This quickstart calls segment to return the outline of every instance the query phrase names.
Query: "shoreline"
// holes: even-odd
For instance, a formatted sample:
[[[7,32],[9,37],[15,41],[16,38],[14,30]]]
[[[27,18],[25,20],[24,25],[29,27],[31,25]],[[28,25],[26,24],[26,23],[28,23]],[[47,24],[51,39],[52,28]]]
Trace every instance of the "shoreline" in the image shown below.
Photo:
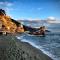
[[[52,58],[45,54],[40,50],[33,46],[27,42],[21,42],[20,40],[20,44],[21,43],[27,47],[29,51],[29,49],[31,49],[28,53],[32,50],[33,51],[33,55],[34,54],[40,55],[41,53],[41,57],[44,56],[43,58],[43,60],[53,60]],[[45,56],[47,58],[45,59],[44,58]]]
[[[30,50],[32,52],[33,50],[33,54],[36,54],[42,56],[40,57],[44,57],[43,58],[42,60],[53,60],[52,58],[47,55],[48,54],[42,53],[44,52],[39,49],[30,44],[31,43],[21,41],[18,39],[20,44],[24,45],[23,48],[25,47],[29,49],[27,50]],[[45,59],[44,58],[45,56],[47,58]],[[29,52],[28,51],[28,53],[29,53]]]
[[[15,36],[12,35],[7,35],[7,36],[0,36],[0,51],[2,51],[1,48],[3,48],[3,50],[5,50],[5,54],[4,53],[2,57],[5,56],[5,58],[7,58],[8,56],[10,56],[10,58],[7,59],[5,59],[8,60],[9,59],[9,60],[12,60],[13,59],[13,60],[52,60],[50,57],[45,54],[41,50],[39,50],[28,43],[26,42],[21,42],[19,39],[16,38]],[[11,51],[11,53],[8,52]],[[11,54],[13,57],[11,57]],[[7,51],[8,53],[6,53]],[[5,55],[6,54],[6,56]],[[16,56],[18,56],[16,57]],[[17,57],[19,57],[17,58]],[[5,49],[6,49],[6,50]],[[12,51],[11,50],[12,50]],[[2,52],[3,53],[3,52]],[[0,54],[1,55],[1,54]],[[9,55],[8,54],[9,54]],[[16,56],[15,56],[16,55]],[[1,57],[0,57],[1,58]],[[14,57],[14,58],[13,57]],[[2,59],[3,59],[3,58]]]
[[[19,42],[25,43],[32,46],[34,48],[35,48],[40,51],[44,54],[50,57],[51,59],[56,60],[58,59],[53,57],[56,57],[50,53],[49,52],[42,49],[41,46],[39,47],[32,43],[24,40],[22,40],[18,37],[16,38],[19,40],[21,41]]]

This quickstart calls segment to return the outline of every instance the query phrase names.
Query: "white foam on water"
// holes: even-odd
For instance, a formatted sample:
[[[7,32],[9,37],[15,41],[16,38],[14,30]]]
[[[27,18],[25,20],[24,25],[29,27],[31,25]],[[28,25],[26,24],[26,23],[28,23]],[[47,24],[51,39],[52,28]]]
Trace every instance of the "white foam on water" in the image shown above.
[[[38,49],[42,51],[42,52],[50,57],[54,60],[59,60],[58,58],[54,58],[56,57],[49,52],[50,51],[45,51],[42,46],[39,45],[39,46],[30,41],[29,41],[25,39],[24,40],[22,36],[20,37],[16,36],[18,40],[19,39],[20,41],[20,38],[22,42],[26,42]]]
[[[21,38],[16,36],[17,39],[19,39]]]
[[[17,39],[22,39],[24,37],[22,36],[16,36]]]

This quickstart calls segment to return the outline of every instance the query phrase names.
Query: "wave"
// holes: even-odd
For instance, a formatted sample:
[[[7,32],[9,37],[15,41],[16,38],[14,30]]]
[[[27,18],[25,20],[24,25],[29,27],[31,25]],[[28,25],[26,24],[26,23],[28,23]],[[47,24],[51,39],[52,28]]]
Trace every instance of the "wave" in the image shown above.
[[[43,47],[39,45],[36,45],[35,43],[25,39],[22,38],[25,36],[16,36],[17,38],[18,39],[22,41],[22,42],[26,42],[38,49],[42,51],[42,52],[50,57],[54,60],[59,60],[59,59],[55,57],[56,56],[50,53],[50,52],[45,50],[44,48],[43,50]]]

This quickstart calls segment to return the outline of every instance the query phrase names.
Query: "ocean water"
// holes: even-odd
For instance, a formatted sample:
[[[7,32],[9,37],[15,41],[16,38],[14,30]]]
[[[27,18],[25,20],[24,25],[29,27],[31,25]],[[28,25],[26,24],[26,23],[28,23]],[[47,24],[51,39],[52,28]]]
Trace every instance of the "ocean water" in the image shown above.
[[[26,33],[23,34],[19,36],[17,36],[17,38],[24,42],[27,42],[33,46],[41,50],[41,51],[49,56],[54,60],[60,60],[60,24],[53,24],[43,23],[45,24],[38,23],[40,24],[36,23],[31,23],[31,26],[34,27],[39,27],[43,25],[46,26],[47,29],[51,31],[49,34],[44,37],[36,36],[32,36]],[[25,26],[27,24],[29,26],[30,26],[28,22],[25,22]]]

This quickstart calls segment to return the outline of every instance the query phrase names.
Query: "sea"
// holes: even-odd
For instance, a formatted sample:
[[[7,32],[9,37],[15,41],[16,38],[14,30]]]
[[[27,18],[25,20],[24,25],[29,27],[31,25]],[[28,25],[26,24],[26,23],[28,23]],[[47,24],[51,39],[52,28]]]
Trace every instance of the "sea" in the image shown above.
[[[25,21],[27,22],[23,21],[21,23],[27,26],[36,27],[36,28],[41,26],[45,26],[46,28],[47,29],[51,32],[48,32],[48,35],[47,33],[45,37],[38,36],[34,36],[33,34],[33,36],[26,33],[22,34],[19,36],[16,37],[23,42],[26,42],[30,44],[40,50],[44,53],[50,57],[54,60],[60,60],[60,23],[46,23],[42,22],[44,23],[38,22],[31,22]]]

